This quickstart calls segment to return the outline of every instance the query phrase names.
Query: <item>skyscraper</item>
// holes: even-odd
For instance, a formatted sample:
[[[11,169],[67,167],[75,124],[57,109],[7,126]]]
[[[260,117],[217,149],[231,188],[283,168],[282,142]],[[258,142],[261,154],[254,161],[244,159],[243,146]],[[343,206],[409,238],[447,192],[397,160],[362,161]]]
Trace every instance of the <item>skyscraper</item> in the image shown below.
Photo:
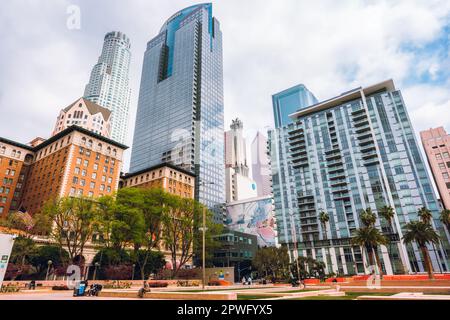
[[[228,168],[232,167],[235,168],[236,172],[248,177],[249,171],[247,160],[246,140],[243,136],[243,124],[241,120],[236,119],[231,122],[230,130],[225,132],[225,166]]]
[[[222,37],[219,21],[212,16],[212,3],[191,6],[176,13],[165,22],[158,35],[148,42],[144,59],[132,154],[130,171],[135,172],[163,162],[168,162],[196,173],[197,178],[195,198],[211,208],[224,204],[224,120],[223,87]],[[218,213],[215,220],[222,223],[223,217]]]
[[[272,194],[272,180],[270,166],[270,159],[268,153],[268,140],[262,133],[258,132],[251,145],[252,159],[252,173],[253,179],[257,185],[257,189],[258,197],[262,197],[267,196]]]
[[[292,88],[288,89],[276,94],[272,96],[275,124],[275,129],[268,132],[272,180],[272,191],[274,200],[275,212],[276,217],[281,220],[278,226],[279,231],[278,235],[280,243],[296,242],[295,232],[291,238],[287,238],[288,229],[294,226],[298,221],[298,215],[295,214],[298,207],[296,195],[296,180],[294,172],[290,162],[289,127],[294,121],[288,116],[297,110],[306,108],[313,104],[318,102],[314,95],[303,85],[299,85]]]
[[[275,127],[279,128],[292,123],[292,119],[288,116],[300,109],[305,108],[313,104],[318,102],[314,95],[302,84],[300,84],[276,94],[272,96],[273,107],[275,122]]]
[[[97,64],[93,68],[91,73],[90,80],[85,89],[84,97],[93,102],[112,111],[111,120],[111,138],[123,144],[126,140],[130,101],[129,72],[131,58],[130,41],[126,35],[120,32],[111,32],[105,35],[102,52]]]
[[[424,148],[440,195],[443,206],[447,209],[450,209],[450,136],[443,127],[426,130],[420,133],[422,143]]]
[[[324,262],[329,272],[348,274],[370,274],[368,254],[364,248],[352,245],[351,240],[356,230],[362,226],[360,213],[370,207],[377,217],[375,226],[391,241],[387,246],[380,245],[377,249],[382,262],[383,272],[389,274],[408,272],[425,272],[425,267],[417,244],[405,245],[402,240],[404,224],[418,219],[418,210],[424,206],[432,212],[432,225],[441,236],[441,243],[429,246],[434,271],[448,271],[450,262],[448,257],[449,243],[443,226],[439,219],[439,207],[400,91],[395,88],[393,81],[389,80],[364,88],[357,88],[330,99],[300,110],[291,115],[293,122],[287,126],[289,149],[287,153],[292,174],[295,179],[295,188],[283,191],[295,198],[296,206],[292,215],[286,211],[278,211],[277,221],[280,242],[288,246],[291,255],[307,256]],[[391,224],[379,214],[384,205],[395,209],[395,215]],[[330,220],[324,224],[319,219],[319,212],[327,212]],[[279,197],[275,197],[276,206],[279,206]]]
[[[257,197],[257,187],[255,182],[249,176],[249,169],[247,159],[247,150],[246,141],[243,135],[243,124],[240,119],[233,120],[229,131],[225,132],[225,174],[226,196],[226,203],[252,198]]]

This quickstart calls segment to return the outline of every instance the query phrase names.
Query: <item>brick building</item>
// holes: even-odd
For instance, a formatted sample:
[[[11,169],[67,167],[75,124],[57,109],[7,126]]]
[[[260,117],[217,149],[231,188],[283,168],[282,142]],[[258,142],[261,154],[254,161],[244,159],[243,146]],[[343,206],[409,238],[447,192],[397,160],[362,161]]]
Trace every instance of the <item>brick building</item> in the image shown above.
[[[55,126],[52,135],[56,135],[71,126],[76,125],[83,128],[108,138],[111,138],[111,111],[103,107],[84,98],[80,98],[61,111],[57,118]]]
[[[120,188],[129,187],[137,187],[160,188],[172,194],[185,198],[194,198],[195,182],[195,175],[189,171],[183,169],[168,163],[165,163],[130,174],[126,174],[121,177]]]
[[[5,217],[10,210],[17,210],[20,204],[20,200],[23,192],[25,180],[34,156],[33,149],[32,147],[9,140],[0,137],[0,218]]]
[[[439,193],[443,205],[446,209],[450,209],[450,136],[443,127],[439,127],[423,131],[420,134],[423,146]]]
[[[34,147],[23,145],[4,139],[0,140],[0,154],[2,160],[0,178],[0,191],[9,189],[5,204],[3,204],[3,214],[21,208],[31,214],[38,212],[45,202],[54,197],[77,196],[99,197],[105,195],[111,195],[117,190],[122,166],[123,152],[127,147],[110,139],[78,126],[71,126],[47,140],[33,140]]]

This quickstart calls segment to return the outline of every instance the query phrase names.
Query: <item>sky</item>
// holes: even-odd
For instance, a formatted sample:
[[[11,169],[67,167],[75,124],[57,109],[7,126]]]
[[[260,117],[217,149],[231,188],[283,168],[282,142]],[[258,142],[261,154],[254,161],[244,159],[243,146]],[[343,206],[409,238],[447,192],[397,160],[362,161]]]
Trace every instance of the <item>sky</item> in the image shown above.
[[[433,127],[444,126],[450,133],[450,0],[387,1],[363,0],[218,0],[213,2],[213,15],[220,21],[223,34],[224,69],[225,125],[227,130],[233,118],[239,117],[244,123],[245,134],[250,144],[258,130],[265,132],[274,124],[271,100],[271,95],[302,82],[321,101],[360,86],[366,86],[391,78],[402,92],[416,132]],[[198,2],[186,0],[3,0],[0,15],[0,136],[25,143],[37,136],[50,137],[59,111],[83,95],[92,68],[100,55],[104,36],[108,31],[122,31],[130,37],[132,45],[131,80],[132,93],[128,143],[131,147],[144,51],[147,42],[157,35],[163,23],[177,11]],[[80,9],[79,29],[69,28],[73,5]],[[124,171],[127,170],[130,152],[128,151]]]

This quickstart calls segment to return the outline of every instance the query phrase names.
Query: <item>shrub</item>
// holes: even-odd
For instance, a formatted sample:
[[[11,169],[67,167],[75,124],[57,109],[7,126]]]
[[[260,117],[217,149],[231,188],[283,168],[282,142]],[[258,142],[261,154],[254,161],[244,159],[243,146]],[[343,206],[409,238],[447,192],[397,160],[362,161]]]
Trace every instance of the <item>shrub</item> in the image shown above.
[[[177,286],[180,287],[195,287],[200,286],[200,282],[198,281],[180,280],[177,282]]]
[[[132,284],[131,282],[121,281],[123,282],[117,281],[113,281],[112,283],[108,283],[103,286],[104,289],[127,289],[131,288]]]
[[[105,274],[108,279],[122,280],[126,280],[131,279],[132,273],[132,266],[128,265],[120,265],[118,266],[109,266],[105,268]]]
[[[169,283],[167,282],[163,282],[160,281],[156,282],[151,282],[149,283],[149,287],[154,288],[163,288],[168,287]]]
[[[19,286],[13,284],[9,284],[5,286],[1,286],[0,293],[15,293],[20,291],[20,290]]]
[[[57,291],[61,291],[72,290],[66,285],[62,285],[58,286],[54,286],[53,285],[52,290]]]

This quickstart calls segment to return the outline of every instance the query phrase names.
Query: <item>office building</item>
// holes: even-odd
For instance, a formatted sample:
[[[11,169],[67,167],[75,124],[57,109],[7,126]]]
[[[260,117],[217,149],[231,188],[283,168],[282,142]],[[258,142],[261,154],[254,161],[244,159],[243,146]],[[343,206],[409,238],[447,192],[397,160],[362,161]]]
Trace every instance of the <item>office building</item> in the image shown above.
[[[110,110],[112,112],[111,119],[111,134],[110,138],[120,143],[125,143],[127,135],[127,131],[129,115],[130,97],[130,78],[129,73],[131,57],[131,49],[130,39],[124,34],[120,32],[111,32],[105,35],[102,52],[97,63],[93,68],[91,73],[89,82],[86,86],[84,94],[84,98]]]
[[[219,22],[212,14],[212,4],[199,4],[178,11],[164,23],[158,35],[148,42],[144,58],[130,169],[131,174],[162,163],[170,163],[192,172],[196,175],[196,183],[195,198],[212,209],[216,209],[215,222],[223,222],[223,210],[219,209],[225,201],[224,130],[222,35]]]
[[[219,248],[214,249],[212,261],[215,267],[234,267],[235,277],[236,279],[240,279],[242,275],[251,273],[251,263],[255,256],[258,249],[257,240],[256,236],[254,235],[231,230],[225,229],[223,233],[215,238],[220,244]]]
[[[247,159],[247,150],[246,141],[243,135],[243,124],[241,120],[237,119],[232,121],[230,128],[231,130],[225,132],[225,177],[226,199],[227,203],[255,197],[257,196],[257,187],[255,181],[249,177],[249,169]]]
[[[268,151],[268,140],[261,132],[257,132],[257,134],[253,141],[251,146],[252,164],[252,177],[256,184],[257,188],[257,196],[260,197],[268,196],[272,194],[272,179],[270,163],[270,159]]]
[[[275,128],[280,128],[289,124],[292,123],[292,119],[288,116],[300,109],[305,108],[309,106],[318,102],[315,96],[302,84],[301,84],[285,90],[272,96],[273,109],[275,122]]]
[[[443,207],[450,210],[450,136],[442,126],[438,128],[426,130],[420,133],[423,146],[438,190]]]

